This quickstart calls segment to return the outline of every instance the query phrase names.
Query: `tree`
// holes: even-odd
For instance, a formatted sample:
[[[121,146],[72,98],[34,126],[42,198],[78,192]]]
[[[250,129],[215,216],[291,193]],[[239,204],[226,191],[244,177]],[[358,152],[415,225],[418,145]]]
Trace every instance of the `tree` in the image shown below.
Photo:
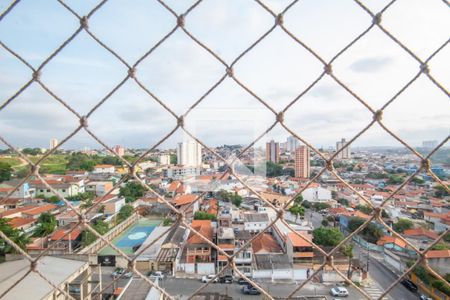
[[[72,153],[68,158],[67,168],[70,170],[79,170],[92,171],[97,163],[95,160],[86,154],[77,152],[79,153]]]
[[[236,193],[232,195],[231,196],[231,201],[233,204],[234,205],[239,208],[243,201],[242,197]]]
[[[326,203],[318,202],[313,204],[313,208],[317,211],[320,211],[321,210],[330,208],[330,205]]]
[[[419,185],[423,184],[426,182],[423,180],[424,179],[416,176],[412,178],[411,181],[412,182]]]
[[[22,249],[25,249],[27,245],[31,242],[30,238],[22,231],[14,228],[10,225],[8,220],[4,218],[0,218],[0,231],[2,232],[17,245]],[[0,254],[15,253],[17,252],[13,247],[4,240],[0,238]]]
[[[362,231],[360,233],[365,240],[371,243],[376,243],[384,234],[382,230],[377,226],[373,223],[370,222],[370,223],[366,225]],[[353,217],[349,220],[347,228],[351,232],[353,232],[359,228],[365,221],[364,219],[357,217]]]
[[[393,229],[398,232],[402,234],[405,230],[413,228],[413,223],[411,220],[403,218],[400,218],[397,222],[393,224]]]
[[[194,215],[194,220],[216,220],[216,216],[213,214],[208,213],[204,211],[196,211]]]
[[[392,185],[396,185],[400,184],[404,181],[404,177],[402,176],[396,175],[393,175],[389,176],[387,183]]]
[[[348,207],[350,204],[348,200],[344,198],[340,198],[338,199],[338,203],[339,203],[344,206]]]
[[[368,215],[372,213],[373,209],[370,206],[366,205],[358,205],[357,204],[356,209]]]
[[[442,185],[438,185],[434,187],[435,191],[435,196],[438,198],[442,198],[450,195],[446,188]],[[447,188],[450,188],[450,185],[448,185]]]
[[[133,214],[134,210],[133,206],[127,204],[123,206],[122,206],[117,216],[117,223],[119,223],[123,221],[129,217]]]
[[[145,188],[143,186],[136,182],[127,182],[125,186],[121,187],[120,190],[119,195],[125,198],[127,203],[132,202],[133,202],[137,199],[144,196],[145,192]]]
[[[295,222],[297,222],[298,216],[303,217],[305,213],[305,210],[303,206],[296,204],[295,204],[289,208],[290,213],[295,216]]]
[[[302,203],[302,206],[306,209],[312,208],[310,207],[312,206],[310,202],[306,200],[305,199]]]
[[[34,234],[34,236],[41,237],[46,236],[50,234],[54,231],[57,226],[56,220],[55,216],[49,213],[42,213],[38,218],[36,231],[35,229]]]
[[[320,227],[313,230],[313,242],[319,245],[327,247],[333,247],[339,244],[344,238],[343,234],[336,228],[324,227]]]
[[[351,260],[353,257],[353,245],[351,244],[346,244],[342,246],[340,250],[342,251],[340,252],[348,258],[348,266],[347,277],[350,278],[351,278]]]
[[[170,163],[173,164],[177,164],[177,155],[175,154],[170,154]]]
[[[163,221],[163,226],[169,226],[173,223],[171,219],[166,217]]]
[[[282,176],[283,174],[283,167],[280,165],[270,161],[267,161],[266,164],[266,173],[267,177],[275,177]]]
[[[446,244],[442,243],[439,243],[435,245],[430,249],[433,250],[446,250],[450,249],[450,246]]]
[[[10,164],[4,162],[0,162],[0,182],[6,181],[11,179],[11,175],[13,171],[13,170]]]
[[[298,205],[302,204],[302,203],[304,200],[302,195],[300,193],[299,195],[295,197],[294,202],[294,204],[298,204]]]
[[[108,232],[109,228],[109,224],[103,221],[104,220],[100,220],[98,221],[92,225],[93,229],[101,235],[103,235]],[[84,230],[82,233],[82,244],[84,247],[94,242],[97,238],[92,232],[88,230]]]
[[[325,227],[329,226],[329,221],[326,219],[322,219],[321,224],[321,225]]]

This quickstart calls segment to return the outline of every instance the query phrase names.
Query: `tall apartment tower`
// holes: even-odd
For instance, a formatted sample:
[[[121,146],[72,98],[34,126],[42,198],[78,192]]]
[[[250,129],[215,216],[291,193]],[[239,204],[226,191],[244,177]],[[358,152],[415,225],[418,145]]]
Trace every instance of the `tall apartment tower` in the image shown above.
[[[125,152],[125,149],[120,145],[115,145],[113,148],[114,153],[118,154],[117,155],[121,157],[124,156]]]
[[[266,143],[266,161],[269,161],[275,163],[279,163],[280,149],[279,143],[275,142],[272,140],[268,143]]]
[[[177,152],[177,164],[192,167],[201,167],[202,163],[202,146],[195,141],[188,141],[186,142],[178,143]]]
[[[295,177],[302,178],[309,178],[310,176],[310,161],[309,148],[303,145],[298,147],[295,151]]]
[[[299,144],[299,140],[293,136],[289,136],[286,143],[287,145],[286,150],[292,153],[298,148]]]
[[[50,144],[49,142],[50,149],[52,149],[58,146],[58,140],[56,138],[52,138],[51,140],[50,138]]]
[[[344,147],[346,144],[347,143],[345,139],[343,137],[340,142],[339,140],[336,144],[336,151],[338,151],[343,148],[344,148],[340,153],[336,156],[336,158],[341,159],[347,159],[351,158],[350,147]]]

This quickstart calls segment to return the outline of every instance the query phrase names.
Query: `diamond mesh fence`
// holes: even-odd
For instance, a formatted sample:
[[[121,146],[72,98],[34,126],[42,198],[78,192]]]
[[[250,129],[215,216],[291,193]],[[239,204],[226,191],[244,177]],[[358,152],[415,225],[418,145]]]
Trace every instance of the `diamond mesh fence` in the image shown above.
[[[63,1],[56,1],[79,22],[78,28],[59,45],[39,66],[35,67],[14,50],[0,40],[1,47],[8,52],[29,69],[31,78],[8,98],[1,102],[0,111],[12,104],[21,94],[32,86],[40,87],[57,102],[64,107],[79,121],[79,125],[55,147],[33,162],[4,137],[0,136],[0,141],[28,164],[29,171],[16,188],[3,198],[8,198],[32,177],[41,181],[46,188],[63,200],[66,206],[75,213],[78,220],[75,226],[57,240],[61,241],[77,228],[87,230],[97,237],[103,244],[109,246],[128,262],[128,269],[158,291],[168,299],[175,299],[176,295],[171,295],[163,288],[156,284],[136,268],[136,258],[174,228],[182,226],[199,237],[226,260],[226,265],[214,278],[218,278],[228,270],[254,285],[266,299],[274,299],[273,295],[250,277],[246,276],[235,264],[235,258],[258,238],[273,227],[276,222],[281,222],[301,239],[312,244],[315,250],[323,256],[323,262],[311,275],[292,290],[287,298],[293,298],[300,294],[303,287],[325,268],[331,268],[346,282],[359,292],[361,298],[372,299],[368,293],[349,279],[346,274],[337,268],[334,261],[336,253],[372,222],[377,222],[417,253],[417,260],[377,298],[382,299],[404,278],[420,265],[450,289],[448,282],[439,274],[429,266],[426,257],[428,251],[442,240],[449,232],[445,231],[424,250],[420,250],[388,225],[381,216],[383,207],[420,172],[425,171],[449,193],[449,188],[431,169],[430,157],[448,142],[449,135],[434,149],[425,156],[420,153],[383,123],[383,111],[420,78],[426,78],[442,93],[449,97],[447,89],[433,74],[429,67],[430,61],[448,45],[449,39],[424,60],[420,58],[389,30],[383,23],[383,16],[397,1],[390,1],[381,11],[373,12],[361,0],[354,1],[372,22],[368,27],[329,60],[325,59],[286,26],[284,20],[287,12],[303,1],[293,1],[280,12],[276,12],[262,1],[254,0],[269,15],[273,18],[273,25],[269,28],[232,61],[228,62],[192,33],[185,24],[192,13],[204,2],[198,0],[183,13],[179,14],[162,0],[156,1],[172,15],[175,24],[169,32],[133,63],[128,62],[111,47],[100,39],[90,28],[90,18],[101,10],[108,0],[101,1],[87,15],[80,15]],[[180,129],[197,142],[209,153],[225,164],[227,168],[222,177],[232,175],[246,188],[268,206],[275,210],[277,214],[267,227],[254,236],[232,254],[226,252],[191,224],[185,210],[181,210],[141,179],[137,173],[137,166],[154,150]],[[159,202],[167,206],[176,218],[175,222],[156,239],[135,255],[131,256],[112,243],[110,236],[99,234],[90,223],[86,216],[100,207],[102,201],[97,202],[89,208],[83,209],[76,207],[49,184],[39,171],[42,163],[44,161],[80,131],[84,131],[103,147],[111,152],[127,167],[128,172],[101,198],[104,199],[124,183],[130,180],[137,182],[157,197]],[[305,145],[325,162],[325,167],[308,181],[297,194],[280,207],[276,207],[243,179],[234,169],[236,162],[278,124]],[[226,78],[230,78],[246,92],[273,114],[273,123],[231,161],[223,157],[201,140],[185,126],[185,118],[216,89],[223,83]],[[182,114],[177,114],[147,86],[139,78],[139,65],[170,39],[175,32],[182,32],[194,43],[205,50],[204,55],[209,55],[223,65],[223,72],[218,80]],[[120,156],[89,127],[89,121],[92,114],[112,97],[128,81],[134,82],[152,99],[171,115],[176,121],[176,126],[135,161],[130,162]],[[312,57],[322,65],[323,70],[317,78],[312,78],[310,85],[300,93],[281,112],[275,109],[249,86],[240,79],[234,67],[250,53],[258,44],[269,36],[277,28],[281,29],[292,41],[310,53]],[[297,196],[303,192],[324,173],[332,174],[337,180],[373,209],[370,217],[356,230],[348,235],[333,249],[326,251],[297,232],[285,219],[285,212]],[[376,123],[391,136],[405,147],[421,161],[421,166],[393,191],[377,206],[338,174],[333,165],[334,159],[345,149]],[[355,101],[362,104],[372,116],[365,127],[349,140],[342,149],[327,157],[300,134],[287,126],[284,119],[285,113],[326,76],[341,86]],[[123,76],[122,80],[92,107],[87,114],[83,115],[50,88],[41,78],[48,64],[66,47],[74,41],[81,32],[85,32],[101,47],[113,55],[128,71]],[[403,50],[404,55],[412,57],[417,62],[417,73],[391,98],[379,109],[373,107],[333,72],[333,64],[345,53],[375,28],[380,29],[382,33]],[[73,298],[68,292],[46,277],[39,266],[43,257],[51,252],[52,245],[36,256],[30,255],[0,230],[0,237],[30,262],[28,271],[0,296],[2,298],[33,271],[57,291],[69,298]],[[12,1],[0,15],[0,23],[14,13],[21,1]],[[123,274],[101,289],[95,291],[97,296],[112,286],[124,276]],[[189,298],[191,299],[206,289],[214,281],[212,280],[199,287]],[[202,192],[191,205],[203,198],[207,192]],[[448,3],[443,1],[442,9],[448,9]],[[91,291],[86,297],[93,296]]]

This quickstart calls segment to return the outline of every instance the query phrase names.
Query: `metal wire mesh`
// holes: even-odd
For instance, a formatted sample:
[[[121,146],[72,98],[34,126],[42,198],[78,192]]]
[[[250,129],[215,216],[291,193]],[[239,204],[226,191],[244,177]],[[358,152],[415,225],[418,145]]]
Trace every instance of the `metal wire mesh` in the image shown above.
[[[201,4],[202,0],[197,1],[182,14],[178,14],[162,0],[157,0],[174,18],[176,25],[143,55],[133,63],[129,63],[93,33],[89,27],[90,18],[99,11],[108,0],[101,1],[86,16],[81,16],[62,0],[57,1],[81,23],[76,30],[36,68],[0,40],[0,45],[30,69],[31,78],[0,105],[0,111],[12,103],[15,99],[32,85],[39,86],[75,116],[79,121],[79,126],[63,139],[59,145],[46,153],[35,163],[0,135],[0,141],[29,164],[30,171],[17,187],[4,198],[9,197],[33,175],[77,213],[78,223],[59,240],[67,236],[76,228],[81,226],[111,247],[122,257],[128,261],[128,268],[169,299],[175,298],[150,280],[135,267],[135,261],[139,253],[133,258],[127,255],[94,229],[86,218],[87,213],[99,207],[101,200],[83,212],[76,208],[62,195],[52,188],[39,173],[41,163],[80,131],[84,130],[101,145],[115,155],[128,167],[129,173],[116,183],[114,187],[105,194],[102,199],[106,197],[123,183],[130,179],[140,183],[145,189],[153,192],[177,217],[177,221],[146,248],[150,247],[166,233],[177,226],[183,226],[202,238],[205,242],[228,260],[227,266],[215,276],[218,277],[230,268],[238,275],[251,283],[268,299],[273,299],[272,295],[238,269],[233,259],[257,238],[272,227],[279,220],[301,239],[306,239],[294,230],[284,218],[285,209],[305,190],[325,172],[329,172],[373,209],[372,216],[355,231],[350,234],[328,253],[313,242],[313,246],[325,259],[322,265],[310,276],[291,292],[288,298],[294,296],[326,266],[330,267],[365,298],[370,299],[366,291],[356,285],[336,267],[333,260],[334,254],[372,221],[376,221],[418,253],[418,259],[409,269],[386,289],[377,299],[381,299],[388,293],[408,274],[420,263],[429,272],[448,286],[448,282],[429,266],[425,257],[426,253],[450,232],[445,231],[426,249],[421,251],[387,225],[381,217],[382,207],[396,195],[416,175],[423,169],[438,183],[450,192],[447,186],[431,171],[430,157],[448,141],[449,135],[433,150],[426,157],[418,152],[383,123],[383,111],[420,77],[428,78],[438,89],[448,97],[448,91],[431,72],[428,66],[430,61],[449,44],[449,39],[423,61],[383,25],[382,16],[396,1],[391,1],[379,12],[373,12],[359,0],[353,1],[372,19],[372,23],[347,45],[339,51],[328,61],[289,30],[284,23],[285,14],[300,1],[293,1],[278,14],[260,0],[255,0],[273,19],[273,25],[229,64],[185,27],[185,21],[196,8]],[[253,237],[234,254],[230,255],[192,227],[186,218],[184,211],[180,211],[137,176],[136,167],[145,157],[175,133],[179,128],[228,166],[223,176],[230,174],[236,177],[239,182],[268,206],[276,210],[277,216],[265,229]],[[303,137],[288,127],[284,121],[284,114],[310,90],[326,76],[332,79],[357,101],[364,105],[372,116],[367,125],[345,145],[349,146],[375,124],[379,124],[387,133],[413,153],[421,162],[421,167],[412,174],[377,207],[337,173],[333,166],[333,160],[345,147],[329,157],[325,156]],[[307,146],[326,162],[326,166],[318,173],[289,201],[282,208],[276,208],[243,180],[233,169],[235,162],[260,140],[267,133],[278,124]],[[262,133],[251,143],[231,162],[222,157],[185,127],[184,121],[187,115],[209,96],[227,77],[235,81],[239,86],[273,113],[273,124]],[[184,32],[191,41],[204,49],[206,55],[210,55],[223,65],[223,74],[184,114],[178,115],[172,110],[145,85],[139,79],[138,68],[141,62],[150,56],[177,31]],[[119,156],[89,128],[88,122],[91,115],[128,81],[133,81],[151,98],[173,116],[177,123],[176,127],[132,163]],[[281,28],[292,41],[305,49],[323,66],[323,70],[319,76],[281,111],[277,111],[240,79],[233,67],[250,52],[277,27]],[[106,50],[128,69],[122,80],[111,90],[85,115],[81,115],[63,99],[50,89],[40,78],[47,64],[52,60],[84,30],[98,45]],[[418,71],[407,84],[401,87],[396,94],[379,109],[374,108],[333,72],[333,62],[375,28],[378,28],[400,48],[417,62]],[[51,246],[36,257],[31,257],[0,230],[0,237],[26,258],[30,263],[29,270],[12,286],[1,294],[0,299],[4,296],[31,272],[35,272],[53,287],[68,298],[72,298],[67,292],[45,277],[37,267],[41,258],[51,250]],[[20,1],[15,0],[0,14],[0,22],[11,14]],[[204,290],[210,281],[193,293],[190,298]],[[100,292],[104,291],[124,275],[116,278]],[[448,8],[448,3],[444,1],[443,9]],[[197,201],[204,196],[206,192],[197,197]]]

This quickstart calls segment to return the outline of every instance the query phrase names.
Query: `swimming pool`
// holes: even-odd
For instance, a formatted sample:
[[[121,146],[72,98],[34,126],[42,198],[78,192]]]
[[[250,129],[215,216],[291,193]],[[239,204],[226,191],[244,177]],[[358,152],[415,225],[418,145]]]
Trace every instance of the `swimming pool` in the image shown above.
[[[134,254],[134,247],[141,245],[153,230],[157,226],[162,222],[159,220],[150,220],[146,218],[141,218],[118,236],[112,240],[112,243],[126,254]],[[117,253],[112,247],[108,246],[100,250],[98,254],[101,255],[117,255]]]

